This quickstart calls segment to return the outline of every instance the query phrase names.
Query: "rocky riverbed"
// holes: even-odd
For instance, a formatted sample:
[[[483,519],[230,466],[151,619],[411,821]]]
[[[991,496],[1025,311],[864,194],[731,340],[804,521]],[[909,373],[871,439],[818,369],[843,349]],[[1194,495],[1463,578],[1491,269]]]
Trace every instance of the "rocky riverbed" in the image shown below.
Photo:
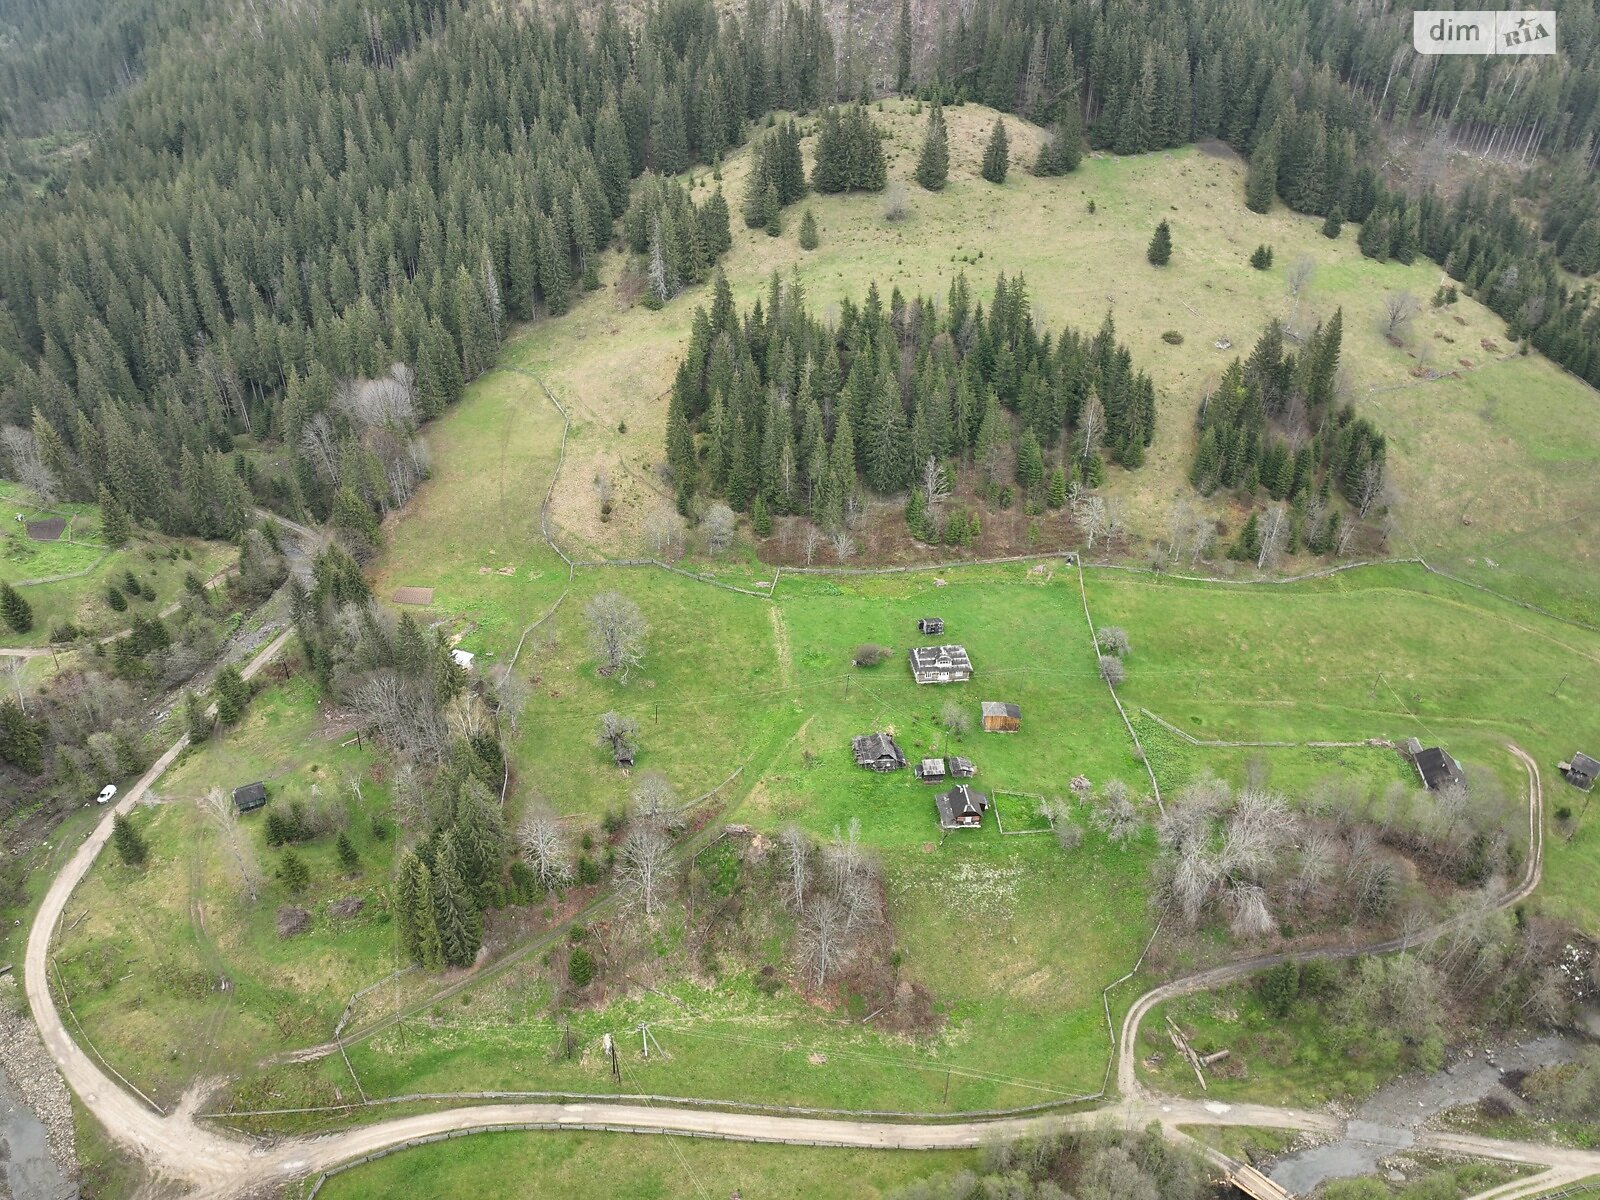
[[[1414,1143],[1414,1132],[1446,1109],[1476,1103],[1500,1087],[1504,1072],[1525,1071],[1571,1061],[1580,1050],[1577,1041],[1553,1033],[1504,1045],[1483,1048],[1463,1055],[1445,1069],[1425,1075],[1403,1077],[1380,1088],[1355,1111],[1343,1138],[1291,1154],[1277,1161],[1269,1171],[1272,1179],[1294,1194],[1306,1194],[1326,1181],[1376,1173],[1381,1160],[1408,1150]]]
[[[71,1105],[67,1089],[25,1012],[22,999],[12,976],[0,978],[0,1200],[65,1200],[78,1195],[78,1172]]]

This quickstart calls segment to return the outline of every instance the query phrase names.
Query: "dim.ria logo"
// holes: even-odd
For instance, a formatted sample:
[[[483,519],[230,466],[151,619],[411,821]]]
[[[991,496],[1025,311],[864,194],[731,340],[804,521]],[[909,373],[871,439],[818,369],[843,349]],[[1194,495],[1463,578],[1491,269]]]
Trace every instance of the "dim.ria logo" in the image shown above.
[[[1415,49],[1421,54],[1526,55],[1556,53],[1556,13],[1552,10],[1424,10],[1413,13],[1413,41]]]

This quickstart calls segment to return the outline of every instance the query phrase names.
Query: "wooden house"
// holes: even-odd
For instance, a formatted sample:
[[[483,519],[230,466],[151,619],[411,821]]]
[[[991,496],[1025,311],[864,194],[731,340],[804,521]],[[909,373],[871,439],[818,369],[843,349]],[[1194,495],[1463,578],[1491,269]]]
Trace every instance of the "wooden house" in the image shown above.
[[[906,757],[890,735],[879,732],[852,738],[852,747],[856,766],[882,773],[907,767]]]
[[[264,806],[267,800],[265,783],[257,781],[234,789],[232,793],[232,799],[238,811],[242,813],[256,810]]]
[[[909,651],[911,667],[915,681],[919,684],[937,684],[969,681],[972,676],[972,663],[965,648],[958,645],[943,645],[939,646],[915,647]]]
[[[943,618],[937,617],[926,617],[918,620],[917,627],[919,632],[925,635],[938,636],[943,634],[945,625]]]
[[[1020,707],[1014,704],[990,701],[983,701],[981,707],[983,728],[985,732],[1020,732]]]
[[[1460,763],[1440,747],[1430,747],[1422,750],[1414,756],[1414,762],[1425,785],[1430,790],[1436,791],[1452,783],[1465,784],[1465,778]]]
[[[1572,755],[1571,761],[1558,764],[1558,768],[1567,782],[1585,791],[1590,791],[1600,777],[1600,763],[1585,753],[1577,752]]]
[[[947,762],[950,776],[959,779],[965,779],[974,777],[976,773],[976,767],[972,760],[958,756],[949,758]]]
[[[947,775],[946,759],[942,758],[924,758],[919,762],[916,772],[918,776],[923,782],[932,783],[941,782]]]
[[[936,806],[941,827],[947,830],[981,827],[983,814],[989,808],[989,799],[985,794],[974,791],[965,783],[959,783],[947,791],[936,795]]]

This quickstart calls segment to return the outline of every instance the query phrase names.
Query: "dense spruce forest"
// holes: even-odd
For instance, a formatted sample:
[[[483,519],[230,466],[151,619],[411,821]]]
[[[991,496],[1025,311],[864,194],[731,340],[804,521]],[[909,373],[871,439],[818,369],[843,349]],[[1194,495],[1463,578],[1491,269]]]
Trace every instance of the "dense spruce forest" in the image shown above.
[[[1116,339],[1110,314],[1095,335],[1067,328],[1054,335],[1037,330],[1024,279],[999,277],[988,309],[974,300],[964,273],[955,279],[942,306],[925,297],[908,300],[895,288],[886,305],[875,283],[859,304],[846,297],[835,326],[825,326],[807,310],[803,288],[773,276],[767,296],[740,318],[725,279],[718,274],[711,307],[696,310],[690,347],[677,372],[668,409],[667,454],[685,511],[701,489],[755,515],[758,531],[775,514],[803,514],[833,532],[862,508],[862,487],[884,496],[911,489],[907,521],[913,534],[931,542],[950,538],[939,509],[952,492],[954,463],[966,462],[978,469],[980,493],[1007,504],[1019,487],[1026,503],[1060,507],[1072,482],[1094,486],[1104,471],[1102,452],[1129,469],[1141,465],[1155,425],[1155,388]],[[1047,452],[1062,464],[1047,470]]]
[[[564,312],[578,288],[595,285],[594,258],[629,207],[631,180],[647,171],[672,176],[743,141],[747,121],[772,108],[816,105],[833,51],[818,8],[791,7],[747,25],[688,0],[657,11],[633,34],[608,11],[586,35],[571,13],[554,21],[460,9],[450,4],[328,5],[312,20],[281,12],[225,55],[162,58],[121,104],[68,188],[10,206],[0,244],[0,380],[5,424],[30,426],[61,495],[91,500],[102,486],[134,518],[172,531],[237,536],[240,496],[337,524],[360,550],[382,513],[404,501],[420,470],[410,432],[459,396],[464,383],[491,365],[508,322]],[[643,189],[633,223],[657,267],[653,295],[661,302],[700,277],[727,242],[726,208],[720,199],[690,213],[678,185]],[[268,440],[302,448],[294,471],[277,474],[234,452]]]

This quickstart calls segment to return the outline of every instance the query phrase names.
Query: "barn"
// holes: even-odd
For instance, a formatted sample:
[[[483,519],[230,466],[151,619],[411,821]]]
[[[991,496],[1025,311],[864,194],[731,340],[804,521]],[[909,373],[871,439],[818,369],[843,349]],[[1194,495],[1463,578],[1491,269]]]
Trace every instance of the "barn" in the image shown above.
[[[1429,790],[1438,791],[1450,783],[1465,784],[1465,778],[1460,763],[1441,747],[1424,748],[1414,756],[1414,762],[1425,785]]]
[[[989,806],[989,799],[985,794],[974,791],[966,784],[957,784],[951,789],[936,796],[936,806],[941,827],[947,830],[981,827],[983,814]]]
[[[943,645],[939,646],[914,647],[909,651],[911,667],[915,681],[919,684],[937,684],[969,681],[972,676],[972,663],[965,648],[958,645]]]
[[[1558,767],[1566,781],[1584,791],[1591,791],[1600,775],[1600,763],[1585,753],[1579,752],[1573,754],[1570,762],[1560,763]]]
[[[851,742],[856,766],[882,773],[907,767],[907,759],[892,737],[888,733],[878,732],[871,734],[854,737]]]
[[[249,812],[260,808],[265,805],[267,798],[265,783],[257,781],[234,789],[232,793],[233,802],[239,812]]]
[[[983,701],[981,707],[983,728],[985,732],[1020,732],[1020,707],[1014,704],[990,701]]]

